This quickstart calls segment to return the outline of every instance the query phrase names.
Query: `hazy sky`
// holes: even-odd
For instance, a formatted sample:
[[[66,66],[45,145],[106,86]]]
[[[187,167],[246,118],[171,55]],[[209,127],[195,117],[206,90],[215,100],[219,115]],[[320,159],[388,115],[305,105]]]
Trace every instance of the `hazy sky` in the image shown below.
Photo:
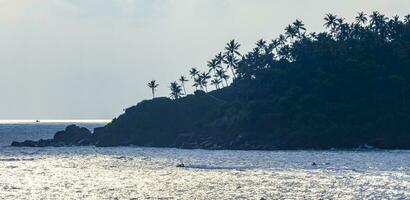
[[[410,0],[246,0],[0,0],[0,119],[98,119],[111,118],[121,113],[123,109],[152,96],[145,83],[155,78],[159,83],[158,95],[168,96],[168,83],[183,74],[187,75],[190,67],[205,69],[206,61],[222,49],[228,40],[234,38],[241,43],[243,52],[252,48],[255,41],[261,38],[272,39],[282,32],[283,28],[297,18],[303,20],[309,30],[322,31],[323,15],[330,12],[351,20],[358,11],[370,12],[378,10],[389,16],[396,14],[403,16],[410,13]]]

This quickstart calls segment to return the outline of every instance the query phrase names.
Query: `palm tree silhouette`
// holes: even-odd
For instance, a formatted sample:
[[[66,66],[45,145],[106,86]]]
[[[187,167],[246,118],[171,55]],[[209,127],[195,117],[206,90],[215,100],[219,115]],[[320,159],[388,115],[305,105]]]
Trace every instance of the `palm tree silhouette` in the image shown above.
[[[291,38],[292,39],[297,36],[297,32],[295,28],[291,25],[288,25],[285,29],[285,33],[287,37],[287,38]]]
[[[155,80],[150,81],[147,85],[150,89],[151,87],[152,94],[154,99],[155,97],[155,90],[158,86],[158,85]]]
[[[337,24],[337,16],[330,13],[328,14],[326,14],[325,19],[324,17],[325,22],[324,26],[327,28],[331,28],[336,26]]]
[[[370,26],[372,29],[373,30],[379,32],[383,32],[386,18],[385,15],[382,14],[377,11],[374,11],[370,16]]]
[[[410,23],[410,13],[408,16],[407,14],[404,18],[404,22],[407,23],[405,24]]]
[[[262,39],[261,39],[257,41],[256,44],[257,47],[262,49],[263,48],[266,46],[266,41],[265,41]]]
[[[187,94],[186,91],[185,86],[185,82],[188,82],[188,78],[187,80],[185,76],[181,76],[179,79],[179,80],[181,83],[182,87],[184,91],[185,96]]]
[[[285,46],[287,41],[286,37],[282,34],[281,33],[277,39],[277,41],[278,45],[276,46],[281,47]]]
[[[326,28],[330,28],[330,31],[331,35],[335,36],[336,34],[338,24],[338,20],[337,16],[330,13],[328,15],[327,13],[324,19],[325,21],[324,25]]]
[[[219,89],[219,86],[222,82],[220,79],[216,78],[212,80],[211,81],[211,85],[214,85],[215,87],[215,89]]]
[[[195,88],[197,91],[199,86],[202,90],[203,89],[203,85],[202,87],[201,82],[202,80],[200,76],[196,77],[194,79],[194,84],[191,86],[195,87]]]
[[[202,72],[199,76],[200,77],[199,79],[201,88],[205,88],[205,91],[207,91],[208,78],[209,80],[211,77],[209,73],[208,71],[208,73],[204,72]]]
[[[227,68],[230,68],[235,79],[236,77],[235,68],[236,68],[239,61],[236,56],[241,56],[241,55],[238,50],[241,45],[234,40],[230,40],[232,41],[228,42],[225,48],[226,52],[225,51],[225,56],[224,63],[227,64]]]
[[[170,86],[171,94],[170,92],[171,98],[176,99],[180,98],[182,93],[182,89],[180,85],[175,81],[173,82],[171,82]]]
[[[214,72],[214,74],[219,67],[218,64],[218,60],[215,58],[207,62],[207,65],[209,69],[209,72]]]
[[[305,34],[306,28],[303,26],[305,26],[302,21],[301,21],[297,19],[294,23],[293,21],[293,25],[298,37],[299,37],[299,38]]]
[[[219,68],[222,68],[222,64],[224,63],[225,55],[221,52],[219,52],[215,57],[215,59],[217,62]]]
[[[355,17],[356,23],[360,25],[364,25],[367,21],[367,17],[365,13],[363,12],[359,12],[357,16]]]
[[[267,42],[262,39],[261,39],[257,41],[256,44],[258,50],[264,50],[265,54],[268,50]]]
[[[197,76],[199,75],[199,71],[195,68],[191,68],[191,70],[189,72],[192,79],[193,77],[193,79]]]
[[[239,56],[241,55],[238,50],[239,50],[239,48],[241,45],[234,40],[230,40],[232,41],[228,42],[226,48],[225,46],[225,50],[229,53],[233,55],[237,55]]]
[[[234,54],[230,54],[230,53],[226,55],[226,59],[225,59],[224,63],[227,64],[227,69],[229,68],[231,71],[235,79],[236,77],[236,75],[235,70],[239,61],[235,56]]]
[[[280,39],[274,39],[274,41],[273,39],[269,45],[268,44],[270,51],[275,51],[273,50],[277,51],[280,45],[279,40]]]
[[[229,79],[230,78],[229,75],[227,75],[225,70],[221,69],[219,69],[218,71],[217,69],[216,76],[216,77],[222,80],[225,80],[226,86],[228,86],[228,82],[227,82]],[[223,83],[222,84],[223,86]]]

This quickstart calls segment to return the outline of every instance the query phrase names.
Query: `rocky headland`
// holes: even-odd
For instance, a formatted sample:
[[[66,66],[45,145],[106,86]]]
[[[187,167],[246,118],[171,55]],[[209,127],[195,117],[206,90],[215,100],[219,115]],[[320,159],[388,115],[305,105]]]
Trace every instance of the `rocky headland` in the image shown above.
[[[12,146],[44,146],[95,145],[101,147],[134,145],[138,146],[215,149],[256,149],[260,150],[281,149],[347,149],[361,147],[388,149],[410,149],[410,14],[402,20],[398,17],[388,18],[377,11],[367,15],[361,13],[352,24],[331,14],[326,14],[325,31],[320,33],[307,33],[303,23],[297,20],[286,28],[286,32],[270,42],[262,40],[257,41],[256,47],[247,53],[240,54],[240,44],[233,40],[226,45],[225,52],[220,53],[208,62],[208,70],[200,72],[194,67],[190,71],[193,85],[197,90],[192,94],[181,94],[187,81],[184,76],[179,79],[181,83],[171,82],[171,98],[161,97],[143,101],[125,110],[125,112],[105,126],[90,131],[76,126],[70,126],[55,135],[53,139],[36,141],[13,142]],[[158,84],[154,79],[148,85],[153,95]],[[215,86],[215,90],[206,92],[210,82]]]

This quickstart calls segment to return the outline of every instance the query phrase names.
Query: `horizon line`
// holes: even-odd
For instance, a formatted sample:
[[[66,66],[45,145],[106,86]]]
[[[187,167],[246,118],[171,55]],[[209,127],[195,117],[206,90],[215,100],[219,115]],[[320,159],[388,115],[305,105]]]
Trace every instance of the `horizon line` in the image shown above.
[[[69,123],[73,122],[80,123],[107,123],[111,122],[112,119],[21,119],[23,120],[17,119],[0,119],[0,124],[20,123]]]

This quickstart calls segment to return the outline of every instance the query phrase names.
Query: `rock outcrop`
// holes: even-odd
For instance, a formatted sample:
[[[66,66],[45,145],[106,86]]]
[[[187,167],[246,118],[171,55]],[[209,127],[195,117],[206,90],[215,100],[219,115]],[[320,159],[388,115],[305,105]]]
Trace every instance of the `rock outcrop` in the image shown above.
[[[28,140],[21,142],[13,141],[11,146],[22,147],[43,147],[52,146],[56,147],[67,146],[81,146],[94,145],[95,141],[93,135],[90,130],[86,128],[73,125],[69,125],[62,131],[57,132],[52,139],[41,139],[37,141]]]

